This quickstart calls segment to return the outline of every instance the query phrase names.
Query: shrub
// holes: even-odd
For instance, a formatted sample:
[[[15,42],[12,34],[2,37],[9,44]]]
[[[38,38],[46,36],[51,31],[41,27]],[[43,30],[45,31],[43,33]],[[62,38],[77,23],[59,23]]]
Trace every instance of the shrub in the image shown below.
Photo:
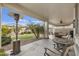
[[[2,44],[1,45],[3,46],[8,44],[11,43],[11,37],[9,36],[2,36]]]
[[[31,34],[33,32],[26,32],[26,34]]]

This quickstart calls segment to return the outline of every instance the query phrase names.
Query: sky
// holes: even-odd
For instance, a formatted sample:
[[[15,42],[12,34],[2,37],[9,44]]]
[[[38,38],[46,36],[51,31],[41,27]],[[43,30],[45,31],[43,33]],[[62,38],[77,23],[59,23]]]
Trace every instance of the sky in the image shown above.
[[[15,21],[13,17],[9,16],[10,11],[11,10],[7,8],[3,8],[2,11],[2,24],[11,25],[15,25]],[[27,24],[43,24],[43,21],[41,21],[35,18],[29,16],[25,16],[21,19],[19,19],[19,25],[27,26]]]

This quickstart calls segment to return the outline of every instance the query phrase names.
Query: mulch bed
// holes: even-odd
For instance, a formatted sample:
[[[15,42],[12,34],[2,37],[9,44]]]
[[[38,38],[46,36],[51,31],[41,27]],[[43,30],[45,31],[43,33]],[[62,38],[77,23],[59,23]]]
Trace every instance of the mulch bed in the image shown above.
[[[33,39],[29,40],[21,40],[21,46],[31,43],[38,40],[39,39]],[[7,51],[7,50],[11,50],[12,48],[12,43],[4,46],[2,46],[3,49]]]

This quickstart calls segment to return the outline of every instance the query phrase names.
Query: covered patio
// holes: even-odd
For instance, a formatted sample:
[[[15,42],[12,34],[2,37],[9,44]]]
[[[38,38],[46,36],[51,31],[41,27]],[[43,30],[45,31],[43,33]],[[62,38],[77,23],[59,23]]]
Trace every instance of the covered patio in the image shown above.
[[[5,7],[10,8],[14,10],[16,10],[16,11],[15,13],[19,15],[26,15],[31,16],[33,17],[41,20],[44,21],[44,39],[36,41],[32,43],[25,45],[21,47],[21,52],[18,54],[16,55],[21,56],[44,56],[45,50],[45,48],[48,48],[52,50],[56,47],[54,47],[54,43],[53,39],[56,39],[52,36],[50,39],[50,34],[58,36],[59,35],[55,32],[60,32],[59,34],[60,36],[59,36],[61,40],[61,36],[64,36],[69,33],[71,32],[69,31],[73,31],[73,38],[68,40],[72,40],[74,43],[73,48],[71,48],[72,50],[70,51],[73,51],[69,53],[69,57],[70,55],[73,56],[78,56],[79,54],[79,37],[78,39],[79,31],[79,18],[78,20],[79,16],[79,4],[77,3],[44,3],[46,4],[42,3],[36,4],[37,3],[33,4],[31,3],[27,4],[29,3],[21,4],[22,3],[14,4],[8,4],[2,3],[4,4],[0,4],[0,8],[1,8]],[[7,51],[8,55],[11,51]],[[51,55],[53,56],[56,54]],[[18,35],[17,33],[15,34]],[[15,24],[17,25],[17,23]],[[17,26],[15,27],[17,28]],[[15,30],[17,31],[17,29]],[[18,39],[17,37],[16,39]],[[0,41],[1,43],[1,39]],[[0,47],[1,49],[1,45]],[[62,32],[64,33],[61,33]]]
[[[46,47],[52,49],[54,49],[54,46],[53,47],[54,42],[48,39],[41,39],[43,40],[39,40],[26,45],[22,46],[21,48],[21,52],[15,56],[44,56],[44,52],[45,52],[44,48]],[[70,56],[75,56],[75,52],[73,48],[72,49],[70,53],[69,52]],[[5,52],[8,54],[9,56],[12,50],[10,50]],[[53,53],[53,56],[57,56],[57,55]],[[54,51],[55,51],[56,50],[54,50]]]

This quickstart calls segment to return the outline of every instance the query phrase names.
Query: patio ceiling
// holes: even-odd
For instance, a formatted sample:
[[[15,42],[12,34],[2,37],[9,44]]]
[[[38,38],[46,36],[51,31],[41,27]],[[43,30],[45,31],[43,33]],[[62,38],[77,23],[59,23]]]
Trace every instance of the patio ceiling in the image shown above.
[[[72,23],[72,22],[74,18],[74,8],[75,4],[73,3],[21,3],[17,4],[3,4],[4,6],[15,9],[26,15],[27,15],[43,20],[47,20],[48,18],[49,22],[49,23],[54,24],[60,24],[60,20],[64,21],[63,22],[63,24],[68,24]],[[78,13],[79,15],[79,12]]]

